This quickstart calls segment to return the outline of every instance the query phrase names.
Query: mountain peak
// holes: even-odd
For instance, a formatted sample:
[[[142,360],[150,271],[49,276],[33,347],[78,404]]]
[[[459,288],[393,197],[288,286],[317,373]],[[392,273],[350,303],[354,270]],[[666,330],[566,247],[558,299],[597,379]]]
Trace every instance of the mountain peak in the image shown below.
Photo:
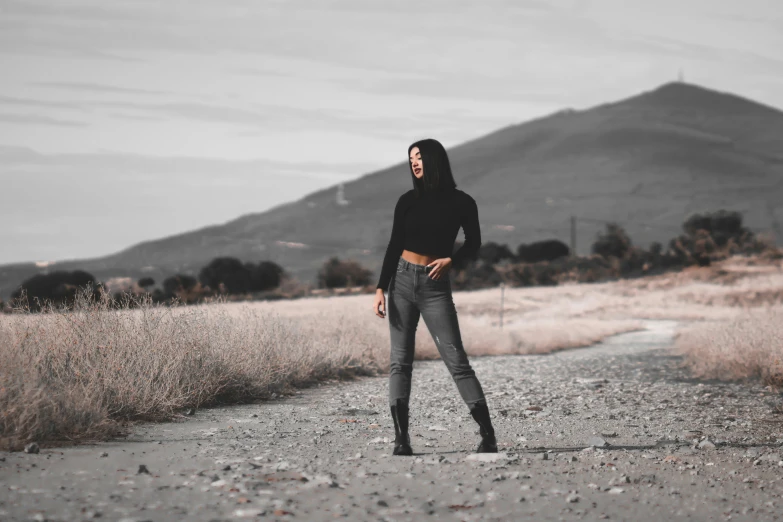
[[[691,102],[702,99],[705,97],[724,97],[729,95],[694,84],[677,81],[666,83],[643,95],[649,98],[664,102]],[[731,97],[738,98],[736,95]]]
[[[718,91],[694,84],[677,81],[666,83],[652,90],[624,101],[636,105],[662,107],[677,109],[692,109],[706,111],[710,113],[737,113],[750,114],[761,111],[767,114],[770,110],[780,114],[779,109],[762,104],[734,94]]]
[[[682,81],[672,81],[664,83],[650,92],[657,93],[689,93],[696,92],[703,93],[708,92],[713,93],[717,93],[717,91],[695,84],[689,83]]]

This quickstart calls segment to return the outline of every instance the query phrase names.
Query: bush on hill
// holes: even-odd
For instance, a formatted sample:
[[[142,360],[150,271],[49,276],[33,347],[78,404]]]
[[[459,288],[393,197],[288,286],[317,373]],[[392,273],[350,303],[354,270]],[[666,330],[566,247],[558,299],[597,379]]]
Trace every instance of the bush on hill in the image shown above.
[[[279,265],[270,261],[263,261],[256,265],[246,262],[246,266],[250,272],[251,277],[249,290],[253,292],[260,292],[265,291],[279,287],[285,274],[285,270]]]
[[[615,223],[608,223],[604,233],[598,233],[594,242],[591,247],[591,252],[602,256],[606,258],[613,256],[617,258],[622,258],[631,246],[631,241],[624,229],[619,225]]]
[[[737,254],[754,255],[768,251],[777,250],[774,244],[759,238],[750,230],[742,225],[742,215],[735,211],[719,210],[715,212],[698,213],[692,214],[683,222],[683,229],[685,233],[671,239],[669,243],[669,251],[679,264],[686,266],[693,265],[707,266],[713,261]]]
[[[683,224],[683,229],[688,236],[695,236],[699,230],[704,230],[708,232],[718,246],[724,246],[730,238],[739,236],[744,231],[748,231],[742,225],[742,217],[740,213],[736,211],[719,210],[711,213],[694,213],[688,216]]]
[[[537,263],[519,263],[510,265],[501,270],[501,274],[504,281],[511,286],[544,286],[555,285],[561,282],[571,281],[584,282],[594,282],[611,278],[616,276],[618,264],[616,259],[614,264],[610,261],[598,255],[592,255],[588,257],[561,257],[552,261],[541,261]]]
[[[564,256],[536,262],[524,262],[541,254],[530,250],[530,245],[520,245],[518,258],[513,263],[493,265],[490,261],[499,257],[490,253],[496,248],[493,244],[478,262],[470,263],[462,269],[456,268],[453,280],[457,289],[475,289],[496,286],[499,279],[513,286],[533,286],[555,284],[566,281],[595,282],[625,277],[636,277],[668,270],[677,270],[690,265],[708,266],[711,262],[737,254],[760,255],[775,259],[783,258],[783,252],[769,240],[757,237],[749,230],[742,226],[741,216],[735,212],[720,210],[713,213],[696,214],[688,217],[683,224],[684,234],[671,239],[666,250],[660,242],[652,242],[647,250],[633,245],[624,229],[616,223],[608,223],[605,232],[598,234],[592,248],[593,253],[588,257]],[[552,240],[544,243],[555,245],[558,241]]]
[[[263,261],[258,264],[250,262],[242,263],[239,259],[231,257],[219,257],[212,260],[209,264],[202,268],[199,274],[199,280],[203,286],[215,293],[244,294],[251,292],[261,292],[278,287],[285,272],[282,267],[271,261]]]
[[[570,250],[568,246],[560,240],[551,239],[534,242],[529,244],[520,244],[517,249],[517,257],[518,261],[528,263],[536,263],[542,261],[552,261],[556,259],[570,255]]]
[[[198,282],[195,277],[185,274],[177,274],[164,279],[162,284],[164,293],[173,295],[179,292],[186,291],[193,289]]]
[[[193,276],[185,274],[177,274],[164,279],[162,284],[163,288],[161,292],[158,288],[151,294],[154,301],[159,302],[170,301],[174,299],[178,299],[185,303],[194,303],[199,301],[206,294],[205,290],[198,280]]]
[[[503,281],[502,277],[494,265],[482,262],[471,263],[465,270],[457,271],[454,275],[450,275],[453,290],[459,290],[482,288],[496,286]]]
[[[153,278],[149,277],[145,277],[138,280],[137,283],[138,286],[146,290],[147,288],[155,285],[155,282]]]
[[[90,288],[93,296],[98,298],[100,285],[92,274],[81,270],[69,271],[59,270],[50,273],[34,275],[23,282],[11,295],[12,299],[18,301],[21,306],[27,305],[31,310],[36,311],[40,310],[43,304],[48,301],[55,305],[68,305],[72,304],[78,290],[85,287]]]
[[[357,262],[353,260],[341,261],[337,257],[333,257],[325,262],[318,274],[318,288],[332,288],[358,286],[364,286],[370,284],[370,279],[372,275],[371,271],[363,267]]]
[[[231,257],[219,257],[214,259],[200,270],[198,279],[201,284],[214,292],[234,294],[244,293],[248,291],[250,286],[252,277],[251,272],[239,259]]]
[[[485,263],[496,264],[506,259],[510,260],[514,260],[516,257],[506,244],[500,244],[493,242],[488,242],[483,244],[482,244],[477,255],[478,259]]]

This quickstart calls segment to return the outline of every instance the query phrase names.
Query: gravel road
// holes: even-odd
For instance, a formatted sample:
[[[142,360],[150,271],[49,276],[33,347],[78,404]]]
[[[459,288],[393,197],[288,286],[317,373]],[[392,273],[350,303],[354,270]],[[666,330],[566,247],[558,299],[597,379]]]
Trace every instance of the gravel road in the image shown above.
[[[140,425],[124,440],[68,448],[41,449],[39,453],[0,453],[0,520],[34,520],[213,521],[251,519],[278,520],[670,520],[783,520],[783,415],[773,413],[782,398],[761,385],[694,381],[667,350],[677,322],[647,321],[648,330],[618,335],[594,346],[545,355],[484,357],[471,359],[488,397],[500,448],[498,455],[473,454],[480,436],[441,360],[415,363],[411,412],[412,457],[391,457],[393,426],[388,412],[386,377],[327,384],[261,404],[200,410],[179,422]]]

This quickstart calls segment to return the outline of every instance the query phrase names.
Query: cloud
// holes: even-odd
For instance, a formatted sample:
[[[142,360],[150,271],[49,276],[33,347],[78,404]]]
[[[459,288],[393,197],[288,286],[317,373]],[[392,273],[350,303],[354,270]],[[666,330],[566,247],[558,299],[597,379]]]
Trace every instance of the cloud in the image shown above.
[[[126,22],[131,21],[143,22],[154,20],[154,9],[145,9],[142,2],[125,2],[121,0],[115,0],[110,3],[94,2],[91,6],[89,1],[85,2],[68,4],[57,1],[51,2],[36,0],[4,0],[2,8],[3,14],[8,17],[22,18],[26,17],[68,21]],[[148,2],[147,7],[152,6]]]
[[[636,36],[636,44],[646,46],[652,51],[658,54],[667,55],[681,60],[688,59],[699,62],[711,62],[725,64],[732,62],[736,65],[747,65],[754,64],[763,68],[772,68],[783,72],[783,60],[751,51],[734,48],[725,48],[691,42],[659,35],[642,37]]]
[[[170,116],[212,123],[222,123],[235,124],[256,127],[265,127],[270,121],[271,115],[267,113],[229,106],[197,103],[181,102],[155,104],[134,102],[111,101],[109,102],[93,102],[94,106],[129,109],[152,114]],[[298,111],[294,109],[291,116]]]
[[[67,120],[63,120],[44,116],[28,114],[16,114],[0,113],[0,122],[15,124],[47,125],[65,127],[85,127],[89,125],[87,123]]]
[[[261,176],[284,171],[321,179],[342,180],[369,170],[371,166],[365,162],[352,162],[332,163],[317,161],[304,161],[289,162],[266,159],[242,160],[227,160],[186,156],[176,156],[164,157],[118,152],[52,154],[44,154],[28,147],[0,146],[0,163],[5,169],[35,167],[54,168],[88,173],[93,172],[104,176],[110,171],[113,176],[123,178],[127,172],[130,180],[137,176],[167,174],[195,174],[207,176],[203,179],[218,178],[222,175],[238,175]],[[337,171],[345,174],[334,175]]]
[[[357,78],[351,82],[353,89],[370,94],[389,96],[407,96],[413,101],[420,100],[418,104],[412,102],[412,106],[426,107],[429,99],[460,99],[487,102],[512,101],[520,103],[534,103],[541,107],[558,107],[573,94],[572,86],[566,85],[552,85],[552,81],[542,82],[533,78],[526,80],[520,74],[518,87],[509,78],[504,81],[492,79],[482,75],[476,75],[466,71],[444,72],[437,75],[414,81],[404,80],[390,80],[378,82],[371,79]],[[410,111],[415,113],[416,109]]]
[[[121,120],[142,121],[157,122],[166,121],[166,118],[146,115],[138,115],[119,113],[111,113],[109,116],[112,118]]]
[[[109,93],[122,94],[158,95],[174,94],[170,92],[131,88],[100,84],[73,82],[31,82],[28,84],[49,88],[62,89],[83,92]]]
[[[138,111],[144,116],[176,118],[204,122],[213,124],[218,123],[239,126],[246,129],[279,132],[286,131],[291,132],[327,130],[340,130],[377,136],[398,137],[399,133],[393,129],[405,128],[417,119],[405,113],[392,117],[380,118],[375,115],[363,115],[347,110],[316,108],[303,108],[279,105],[252,103],[243,108],[224,105],[186,102],[152,103],[114,101],[96,102],[91,103],[91,107],[100,107]]]
[[[84,105],[70,102],[53,101],[41,100],[0,95],[0,104],[12,106],[22,106],[48,108],[68,109],[77,110],[84,110]]]

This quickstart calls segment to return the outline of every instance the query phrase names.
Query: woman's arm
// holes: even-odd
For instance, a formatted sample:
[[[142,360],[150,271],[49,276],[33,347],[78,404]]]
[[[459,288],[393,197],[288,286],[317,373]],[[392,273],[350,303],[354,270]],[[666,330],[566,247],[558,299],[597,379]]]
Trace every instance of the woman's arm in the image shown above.
[[[465,241],[461,247],[451,257],[453,264],[459,266],[467,259],[473,259],[477,256],[481,242],[481,237],[477,205],[475,201],[472,197],[468,196],[466,202],[461,224],[465,237]]]
[[[405,195],[399,197],[395,208],[391,236],[386,251],[383,262],[377,289],[387,290],[389,284],[397,265],[397,262],[404,248],[404,233]]]

